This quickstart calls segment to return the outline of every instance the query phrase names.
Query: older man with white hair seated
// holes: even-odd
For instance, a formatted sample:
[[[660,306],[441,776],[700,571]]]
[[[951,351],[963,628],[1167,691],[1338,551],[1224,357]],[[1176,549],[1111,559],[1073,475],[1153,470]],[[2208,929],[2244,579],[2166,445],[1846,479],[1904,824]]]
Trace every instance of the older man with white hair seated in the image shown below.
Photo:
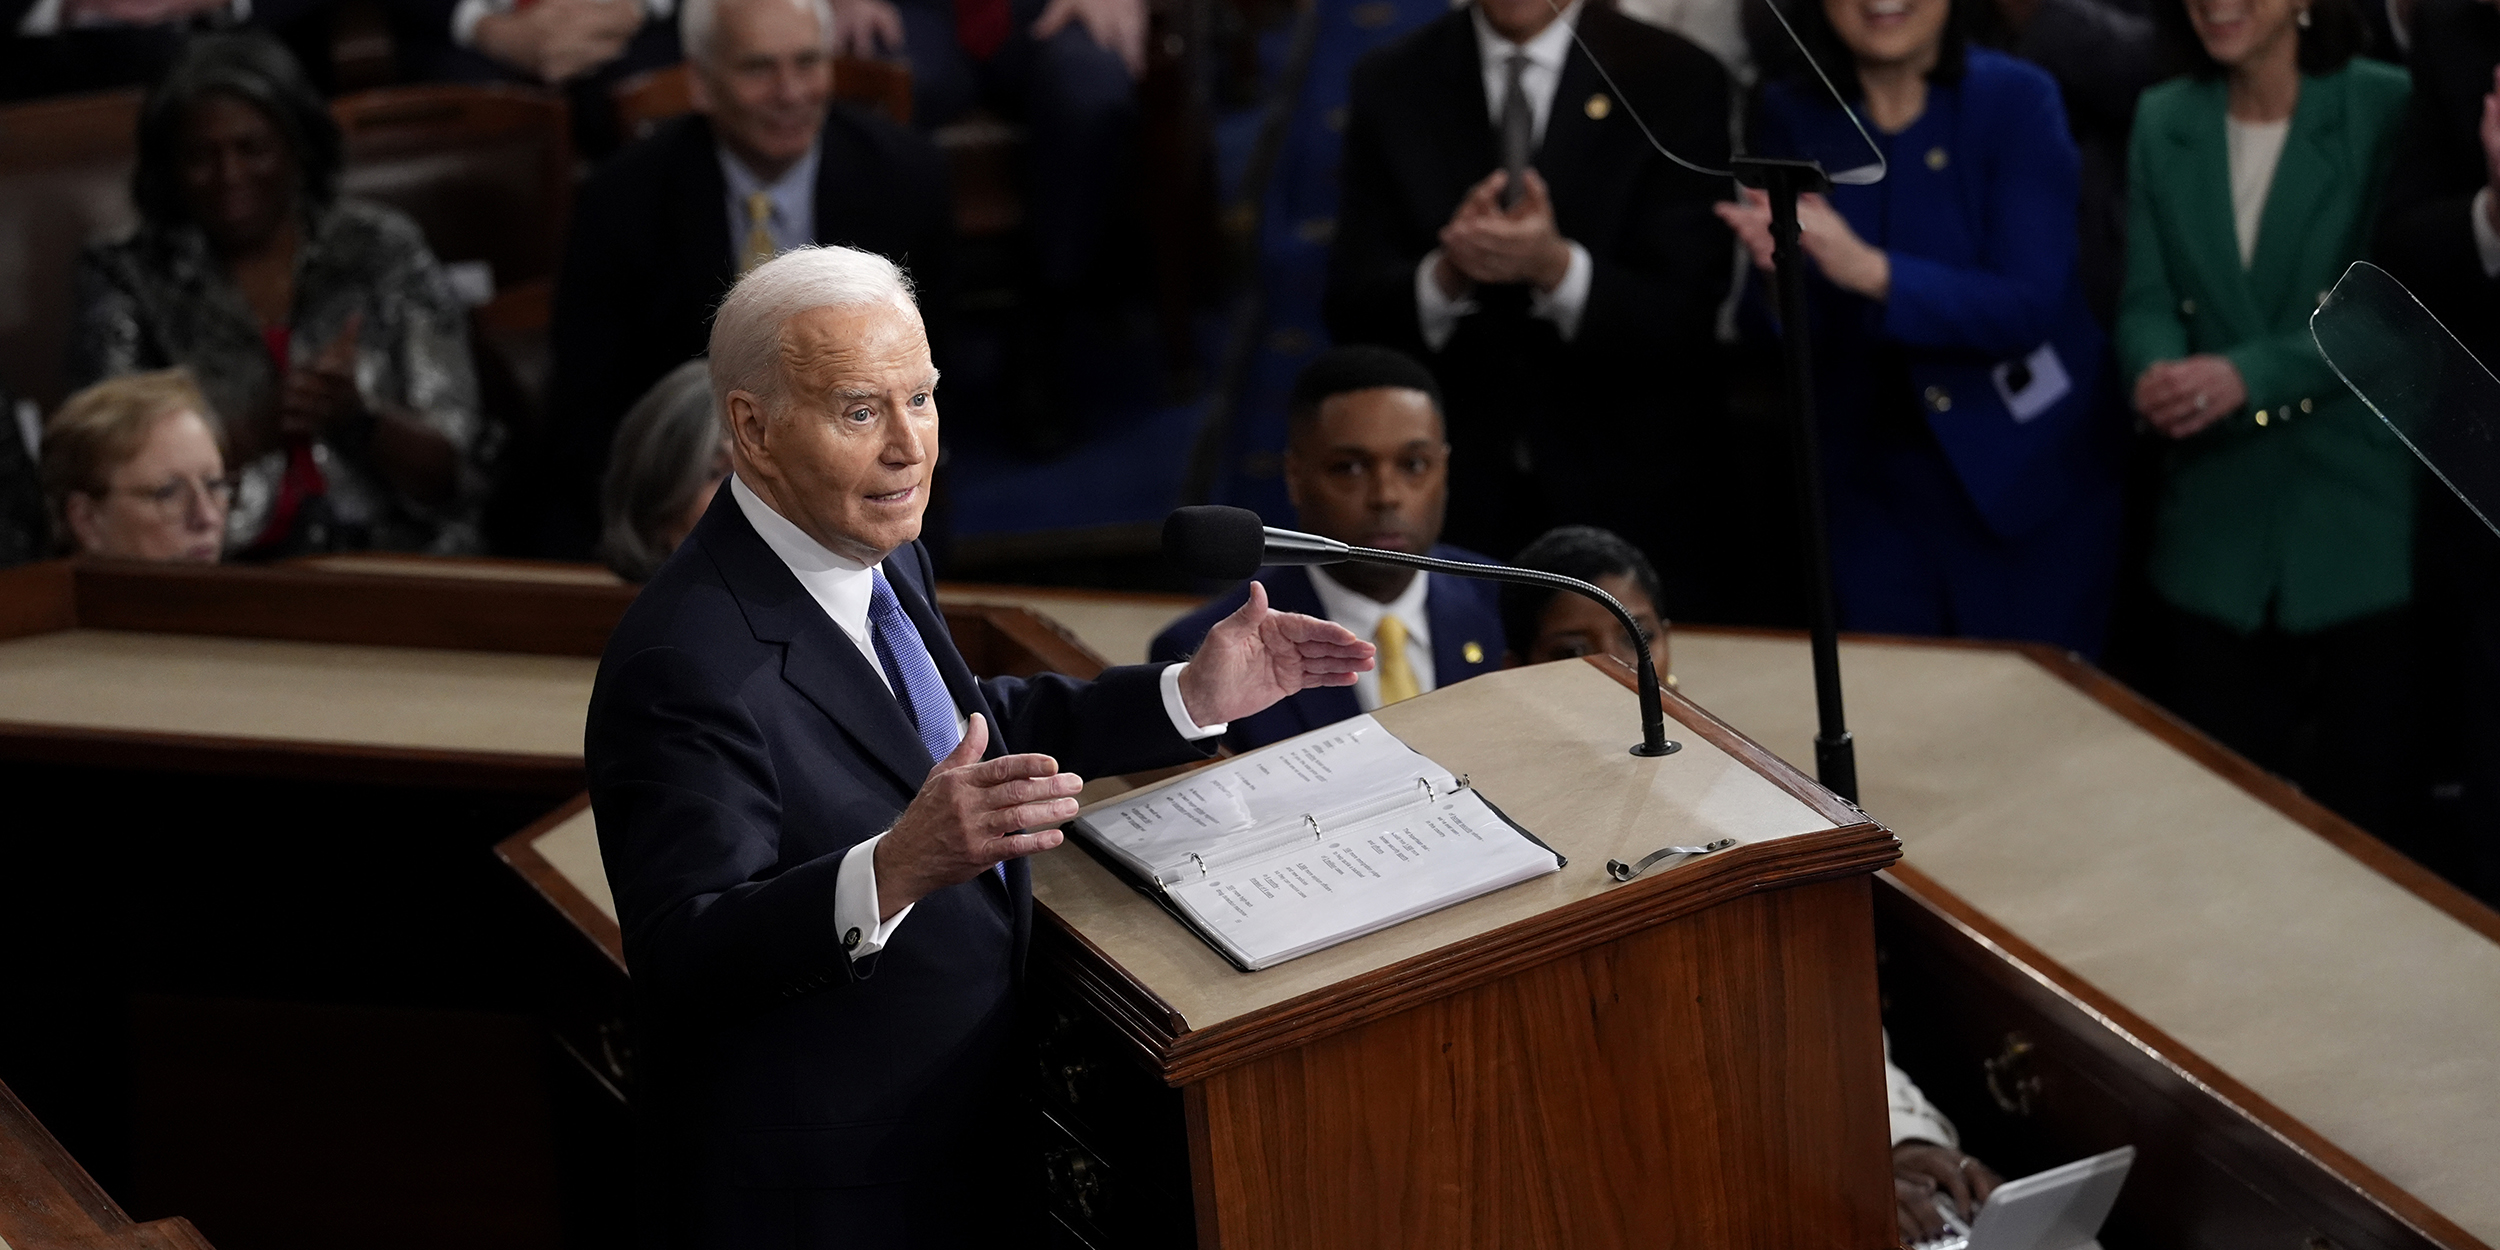
[[[639,396],[673,368],[704,353],[714,309],[740,275],[780,252],[812,244],[853,246],[881,254],[910,269],[920,290],[942,309],[951,280],[951,206],[942,157],[927,140],[868,111],[831,102],[833,18],[826,0],[678,0],[677,11],[695,90],[697,113],[667,122],[608,161],[580,190],[555,293],[549,414],[555,435],[548,468],[534,474],[552,511],[535,542],[545,555],[588,556],[596,536],[597,488],[619,421]]]
[[[938,446],[937,373],[905,278],[883,257],[839,247],[787,253],[744,278],[722,306],[711,336],[712,383],[733,474],[611,635],[590,708],[586,741],[592,800],[636,994],[658,1196],[672,1244],[746,1247],[1002,1246],[1031,1240],[1024,1180],[1036,1173],[1019,1117],[1018,1000],[1032,906],[1026,857],[1058,846],[1083,778],[1179,763],[1208,753],[1228,724],[1309,686],[1352,684],[1373,649],[1334,623],[1271,610],[1257,589],[1186,664],[1113,667],[1089,683],[1058,675],[975,680],[932,602],[933,570],[918,537]]]

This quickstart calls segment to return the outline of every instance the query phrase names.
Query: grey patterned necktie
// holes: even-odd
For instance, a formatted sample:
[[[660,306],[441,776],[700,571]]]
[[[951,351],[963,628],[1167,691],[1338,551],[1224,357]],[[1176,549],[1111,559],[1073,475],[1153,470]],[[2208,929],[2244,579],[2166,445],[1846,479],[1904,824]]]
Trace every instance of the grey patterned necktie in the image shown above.
[[[1506,84],[1499,120],[1503,165],[1508,176],[1500,197],[1500,205],[1506,209],[1514,207],[1524,193],[1524,175],[1529,166],[1533,143],[1533,115],[1524,91],[1523,75],[1529,59],[1523,53],[1513,52],[1506,62]]]

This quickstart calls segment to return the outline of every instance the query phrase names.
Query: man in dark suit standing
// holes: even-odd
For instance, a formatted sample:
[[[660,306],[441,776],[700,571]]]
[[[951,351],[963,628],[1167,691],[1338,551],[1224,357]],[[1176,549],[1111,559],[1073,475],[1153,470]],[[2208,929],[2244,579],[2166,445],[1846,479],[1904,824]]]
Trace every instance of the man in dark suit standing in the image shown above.
[[[635,989],[658,1154],[653,1176],[674,1245],[848,1247],[1024,1245],[1014,1038],[1032,900],[1024,856],[1057,846],[1084,773],[1117,773],[1196,758],[1225,727],[1309,686],[1354,682],[1372,649],[1332,623],[1273,611],[1255,594],[1187,664],[1112,668],[1090,683],[1057,676],[975,681],[930,600],[934,576],[918,535],[937,447],[936,372],[905,281],[890,261],[852,248],[806,248],[759,267],[724,302],[711,338],[712,378],[735,471],[695,530],[643,591],[611,637],[594,690],[585,742],[591,795]]]
[[[2383,196],[2375,258],[2456,335],[2487,369],[2500,370],[2500,10],[2483,0],[2422,0],[2413,9],[2410,60],[2412,93]],[[2415,546],[2416,615],[2424,627],[2424,668],[2444,678],[2424,688],[2433,727],[2421,736],[2434,783],[2461,778],[2460,799],[2439,804],[2422,832],[2402,848],[2466,883],[2486,900],[2500,900],[2500,819],[2490,815],[2500,797],[2500,616],[2500,547],[2480,521],[2443,489],[2420,493]]]
[[[1331,349],[1303,368],[1289,399],[1289,440],[1284,463],[1288,491],[1303,528],[1351,544],[1480,563],[1485,557],[1438,542],[1449,494],[1450,457],[1437,388],[1431,373],[1409,357],[1382,347],[1354,346]],[[1495,583],[1384,566],[1351,563],[1322,567],[1264,567],[1250,582],[1173,623],[1154,640],[1149,655],[1159,661],[1185,659],[1260,586],[1275,609],[1328,618],[1377,644],[1377,667],[1351,686],[1309,688],[1256,715],[1233,720],[1226,742],[1237,750],[1253,749],[1500,667],[1505,647]]]
[[[1672,530],[1673,470],[1685,437],[1714,425],[1720,408],[1712,348],[1714,317],[1731,281],[1731,238],[1710,210],[1728,183],[1680,168],[1652,150],[1632,112],[1680,157],[1724,170],[1728,151],[1728,81],[1715,59],[1685,40],[1583,0],[1556,11],[1544,0],[1477,0],[1367,57],[1354,73],[1343,161],[1343,187],[1325,311],[1334,338],[1394,346],[1429,361],[1449,399],[1454,539],[1506,555],[1558,521],[1604,525],[1656,553]],[[1617,99],[1589,58],[1600,60],[1629,99]]]
[[[617,424],[634,401],[671,369],[703,352],[713,310],[740,274],[780,251],[812,243],[865,247],[907,266],[928,303],[944,308],[951,260],[951,219],[942,158],[928,141],[865,111],[829,104],[832,81],[830,9],[808,0],[685,0],[678,9],[699,109],[623,150],[583,186],[557,283],[551,335],[553,370],[550,389],[554,499],[537,544],[548,555],[584,558],[596,537],[596,490]]]

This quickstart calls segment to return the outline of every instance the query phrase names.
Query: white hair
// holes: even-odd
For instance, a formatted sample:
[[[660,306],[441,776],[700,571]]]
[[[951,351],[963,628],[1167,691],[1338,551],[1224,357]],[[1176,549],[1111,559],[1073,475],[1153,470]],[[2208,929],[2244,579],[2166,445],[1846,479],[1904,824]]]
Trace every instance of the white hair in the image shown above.
[[[843,246],[808,246],[788,251],[760,265],[736,283],[716,313],[709,341],[712,391],[717,412],[727,420],[727,395],[743,389],[777,407],[783,393],[781,329],[789,319],[813,309],[888,305],[918,320],[919,313],[908,276],[889,259],[876,253]]]
[[[679,19],[681,46],[687,59],[699,66],[712,66],[717,37],[720,6],[725,3],[736,3],[740,0],[679,0]],[[780,0],[815,16],[821,36],[819,45],[829,53],[834,47],[836,31],[835,17],[830,0]]]

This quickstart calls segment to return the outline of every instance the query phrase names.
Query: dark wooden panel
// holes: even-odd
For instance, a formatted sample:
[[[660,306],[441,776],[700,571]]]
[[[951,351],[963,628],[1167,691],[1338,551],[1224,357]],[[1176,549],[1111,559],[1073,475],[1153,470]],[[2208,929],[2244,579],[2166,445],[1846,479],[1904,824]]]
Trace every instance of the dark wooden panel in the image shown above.
[[[215,567],[83,562],[76,566],[76,620],[81,627],[334,643],[596,657],[634,595],[632,587],[376,574],[342,574],[295,568]]]
[[[186,1220],[176,1217],[136,1225],[77,1164],[6,1086],[0,1083],[0,1239],[18,1250],[143,1248],[147,1250],[210,1250],[208,1242]]]
[[[1270,1247],[1659,1247],[1868,1248],[1893,1244],[1879,1057],[1867,1047],[1877,1028],[1867,882],[1855,877],[1733,900],[1209,1078],[1205,1086],[1205,1131],[1216,1217],[1199,1241],[1235,1250]]]
[[[1907,866],[1897,866],[1875,887],[1886,1006],[1896,1057],[1963,1132],[1965,1147],[2011,1176],[2129,1143],[2141,1152],[2103,1240],[2111,1249],[2208,1250],[2279,1247],[2283,1250],[2471,1250],[2483,1244],[2138,1017],[1975,913]]]
[[[21,565],[0,570],[0,640],[73,628],[76,624],[73,567],[69,561],[61,560]]]

